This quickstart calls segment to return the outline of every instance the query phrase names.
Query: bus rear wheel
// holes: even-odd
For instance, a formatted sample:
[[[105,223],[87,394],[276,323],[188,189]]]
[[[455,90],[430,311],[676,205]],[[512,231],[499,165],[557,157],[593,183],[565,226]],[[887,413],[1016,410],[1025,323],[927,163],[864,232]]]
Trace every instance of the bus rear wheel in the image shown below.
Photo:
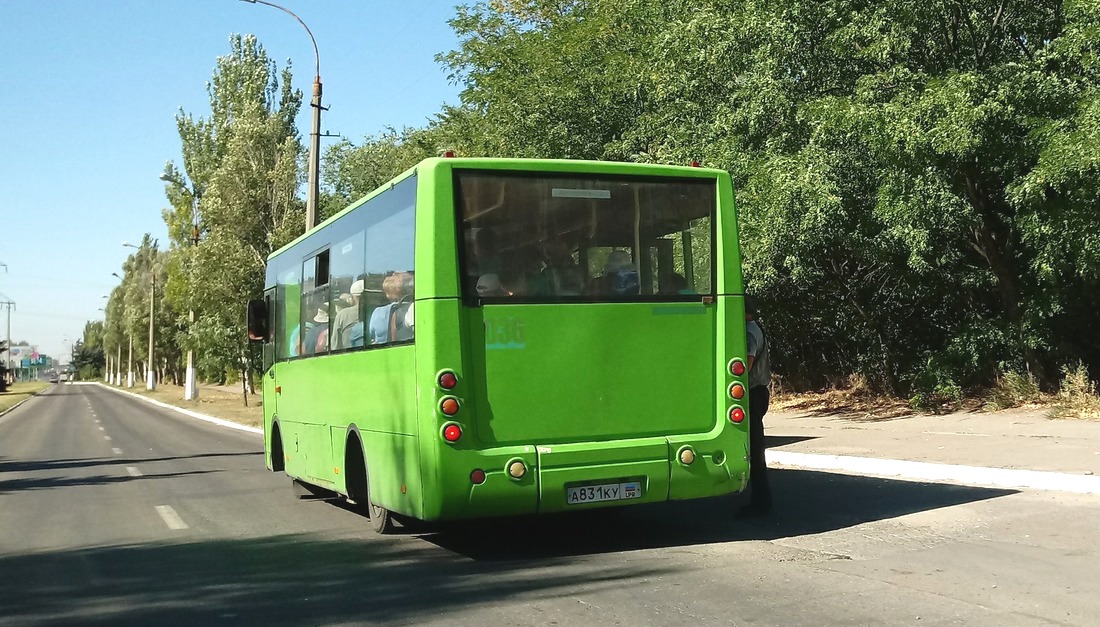
[[[368,509],[372,528],[375,532],[382,534],[388,534],[393,532],[394,528],[394,522],[393,515],[386,509],[377,505],[373,501],[369,501]]]
[[[391,513],[383,507],[376,505],[370,497],[369,488],[369,476],[361,444],[356,437],[351,437],[348,444],[345,462],[347,482],[346,486],[348,498],[361,513],[365,513],[369,516],[372,529],[381,534],[391,533],[394,529],[394,522]]]

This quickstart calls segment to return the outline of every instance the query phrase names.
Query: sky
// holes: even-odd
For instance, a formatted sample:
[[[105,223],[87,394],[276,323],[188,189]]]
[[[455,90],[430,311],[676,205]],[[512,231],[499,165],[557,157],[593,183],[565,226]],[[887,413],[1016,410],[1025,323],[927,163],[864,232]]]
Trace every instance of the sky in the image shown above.
[[[280,69],[291,60],[294,86],[304,93],[304,102],[297,126],[305,142],[311,129],[309,100],[314,72],[314,50],[306,30],[291,16],[273,7],[231,0],[0,0],[0,225],[0,279],[0,301],[15,301],[10,321],[11,340],[36,344],[40,351],[67,360],[72,342],[81,338],[86,321],[103,319],[104,297],[118,284],[124,260],[133,250],[122,247],[150,232],[167,249],[167,230],[160,213],[167,203],[164,183],[157,178],[169,160],[182,167],[175,117],[180,110],[198,117],[209,117],[210,107],[206,87],[219,56],[229,53],[229,35],[253,33]],[[448,23],[459,0],[273,0],[297,14],[312,32],[319,50],[323,95],[322,133],[335,133],[357,144],[389,127],[422,126],[447,104],[458,104],[460,87],[451,83],[435,56],[458,47],[457,38]],[[7,333],[7,310],[0,304],[0,339]],[[322,139],[322,149],[337,138]]]

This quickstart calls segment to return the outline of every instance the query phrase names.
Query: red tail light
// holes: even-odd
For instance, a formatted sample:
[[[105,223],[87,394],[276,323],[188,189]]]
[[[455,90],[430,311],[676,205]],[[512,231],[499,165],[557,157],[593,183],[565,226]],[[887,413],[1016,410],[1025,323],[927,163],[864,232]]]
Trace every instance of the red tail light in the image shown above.
[[[445,158],[454,158],[456,153],[452,150],[446,150],[441,154]]]
[[[439,386],[444,389],[450,390],[457,386],[457,377],[453,372],[445,371],[439,375],[438,382]]]
[[[462,434],[461,428],[456,424],[451,423],[445,426],[443,430],[443,436],[446,441],[450,443],[456,442],[461,438]]]
[[[731,422],[736,423],[740,423],[745,419],[745,414],[744,410],[740,407],[735,406],[730,410],[729,414],[729,418]]]
[[[735,376],[742,376],[746,370],[744,362],[739,359],[734,359],[730,361],[729,368],[730,373]]]
[[[478,485],[483,484],[486,479],[486,474],[484,470],[480,469],[476,469],[470,473],[470,479],[472,484]]]

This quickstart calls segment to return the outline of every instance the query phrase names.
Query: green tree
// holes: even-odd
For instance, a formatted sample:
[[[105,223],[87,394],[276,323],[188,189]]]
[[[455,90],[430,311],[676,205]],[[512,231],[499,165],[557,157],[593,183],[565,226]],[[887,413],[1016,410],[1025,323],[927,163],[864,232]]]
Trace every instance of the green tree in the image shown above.
[[[293,122],[301,106],[302,92],[292,89],[290,65],[279,71],[253,35],[231,37],[231,53],[218,59],[213,78],[207,86],[211,109],[209,117],[196,118],[182,112],[177,117],[183,156],[183,171],[170,162],[166,171],[168,197],[172,206],[163,213],[171,236],[172,258],[168,265],[168,295],[183,330],[178,341],[181,349],[195,348],[204,372],[223,381],[226,370],[241,370],[247,347],[244,330],[245,302],[262,294],[266,257],[304,231],[304,209],[296,194],[301,179],[298,166],[303,147]],[[199,246],[191,246],[193,207],[196,197]],[[195,325],[187,325],[186,312],[192,309],[197,313]]]
[[[746,277],[767,306],[779,369],[808,386],[856,372],[887,389],[902,391],[951,383],[988,384],[1000,368],[1027,369],[1048,387],[1056,365],[1076,355],[1100,364],[1100,354],[1088,317],[1097,307],[1097,186],[1097,0],[1018,2],[995,0],[908,1],[884,5],[852,0],[687,1],[670,3],[542,0],[485,2],[460,10],[453,23],[462,48],[442,58],[465,87],[462,106],[443,111],[436,133],[463,142],[469,154],[553,157],[597,157],[675,163],[696,160],[731,171],[737,183]]]

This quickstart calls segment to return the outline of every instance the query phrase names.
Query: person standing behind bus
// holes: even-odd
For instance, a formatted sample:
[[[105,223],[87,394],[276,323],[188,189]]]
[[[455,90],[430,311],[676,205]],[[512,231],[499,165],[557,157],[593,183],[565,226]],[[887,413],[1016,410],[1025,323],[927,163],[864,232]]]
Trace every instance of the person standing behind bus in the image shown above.
[[[756,516],[770,514],[772,507],[772,500],[768,478],[765,451],[764,418],[769,406],[770,395],[769,386],[771,377],[769,347],[763,328],[755,319],[757,312],[754,300],[746,294],[744,301],[746,324],[747,358],[749,391],[750,449],[750,503],[741,510],[740,516]]]

